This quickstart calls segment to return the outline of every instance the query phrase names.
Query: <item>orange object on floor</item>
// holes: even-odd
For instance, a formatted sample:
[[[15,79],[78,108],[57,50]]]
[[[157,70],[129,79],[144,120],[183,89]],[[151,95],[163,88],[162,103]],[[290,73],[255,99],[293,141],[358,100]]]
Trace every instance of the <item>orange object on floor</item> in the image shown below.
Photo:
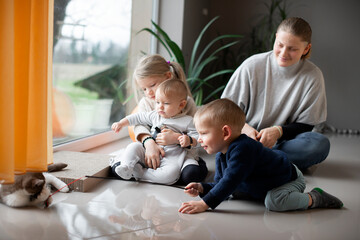
[[[136,142],[134,130],[134,126],[129,126],[128,129],[129,135],[131,139],[135,142]],[[131,113],[132,114],[138,112],[138,106],[136,106]]]
[[[53,87],[52,104],[52,122],[53,138],[57,138],[64,137],[70,132],[73,127],[75,123],[75,112],[73,104],[68,95],[67,95],[61,91],[54,88]]]

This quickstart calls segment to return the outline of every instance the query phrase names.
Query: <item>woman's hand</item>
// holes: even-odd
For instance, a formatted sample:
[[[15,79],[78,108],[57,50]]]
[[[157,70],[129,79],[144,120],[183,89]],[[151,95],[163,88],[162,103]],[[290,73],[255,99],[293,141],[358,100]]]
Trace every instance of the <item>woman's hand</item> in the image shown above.
[[[249,137],[257,141],[260,140],[257,137],[257,136],[259,133],[258,131],[246,123],[245,124],[242,130],[242,133],[245,134]]]
[[[281,127],[277,127],[273,126],[274,127],[269,127],[261,130],[257,137],[262,144],[266,147],[271,148],[275,145],[277,141],[282,135],[282,131]]]
[[[160,165],[161,158],[165,156],[165,153],[162,147],[157,144],[151,139],[152,140],[148,140],[144,143],[145,149],[145,162],[146,166],[153,169],[157,169]]]
[[[179,144],[178,137],[182,135],[166,128],[162,130],[161,133],[158,134],[156,138],[156,143],[163,146],[168,145],[175,144]]]

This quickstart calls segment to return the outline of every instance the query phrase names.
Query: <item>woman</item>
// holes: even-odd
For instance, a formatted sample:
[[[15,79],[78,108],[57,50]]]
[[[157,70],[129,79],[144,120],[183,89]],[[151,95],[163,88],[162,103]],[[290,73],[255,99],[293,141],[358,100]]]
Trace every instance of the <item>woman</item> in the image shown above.
[[[281,150],[287,153],[290,160],[299,168],[304,170],[313,165],[322,162],[327,157],[330,147],[330,143],[327,137],[315,132],[311,132],[314,126],[325,121],[327,113],[325,88],[323,76],[320,69],[307,59],[310,55],[311,47],[311,37],[312,31],[310,26],[304,19],[292,17],[284,20],[278,27],[273,50],[268,52],[255,55],[245,60],[232,76],[222,95],[222,98],[229,98],[239,105],[246,114],[247,122],[243,129],[243,133],[260,142],[267,147]]]

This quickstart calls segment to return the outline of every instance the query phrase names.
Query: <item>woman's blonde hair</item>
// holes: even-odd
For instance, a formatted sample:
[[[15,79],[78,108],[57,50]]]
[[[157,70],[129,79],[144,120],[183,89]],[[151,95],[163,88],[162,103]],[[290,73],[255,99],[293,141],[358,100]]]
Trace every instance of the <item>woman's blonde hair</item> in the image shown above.
[[[277,29],[277,32],[282,31],[287,32],[291,34],[301,38],[301,39],[309,44],[311,43],[312,34],[312,30],[308,22],[307,23],[304,19],[297,17],[291,17],[286,19],[281,22]],[[311,47],[308,52],[304,55],[300,59],[305,59],[310,57],[311,53]]]
[[[234,131],[241,132],[242,129],[245,123],[245,114],[239,106],[229,99],[224,98],[222,99],[218,99],[211,102],[199,108],[195,114],[194,119],[194,124],[203,124],[207,126],[216,127],[222,127],[225,125],[229,125]]]
[[[162,56],[158,54],[152,55],[146,55],[141,58],[138,62],[135,68],[133,75],[133,81],[136,86],[136,80],[148,77],[155,76],[163,76],[169,72],[171,72],[171,79],[178,79],[184,82],[188,92],[188,96],[192,96],[189,87],[187,83],[186,76],[183,69],[182,69],[181,65],[175,62],[166,61]]]

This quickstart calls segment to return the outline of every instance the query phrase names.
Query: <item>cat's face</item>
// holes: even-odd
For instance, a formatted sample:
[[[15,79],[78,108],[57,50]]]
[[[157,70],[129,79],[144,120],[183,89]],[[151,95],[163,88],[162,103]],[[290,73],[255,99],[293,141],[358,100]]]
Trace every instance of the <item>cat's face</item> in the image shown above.
[[[45,183],[45,178],[43,174],[41,173],[27,173],[23,175],[17,175],[16,174],[14,183],[9,185],[3,185],[2,188],[2,192],[5,193],[10,194],[16,191],[21,190],[25,190],[28,194],[29,195],[40,193]]]
[[[27,173],[27,174],[19,176],[16,176],[15,182],[15,186],[17,182],[18,183],[20,184],[16,186],[25,190],[30,194],[28,195],[34,195],[39,194],[42,190],[44,186],[45,182],[45,179],[42,173]]]

